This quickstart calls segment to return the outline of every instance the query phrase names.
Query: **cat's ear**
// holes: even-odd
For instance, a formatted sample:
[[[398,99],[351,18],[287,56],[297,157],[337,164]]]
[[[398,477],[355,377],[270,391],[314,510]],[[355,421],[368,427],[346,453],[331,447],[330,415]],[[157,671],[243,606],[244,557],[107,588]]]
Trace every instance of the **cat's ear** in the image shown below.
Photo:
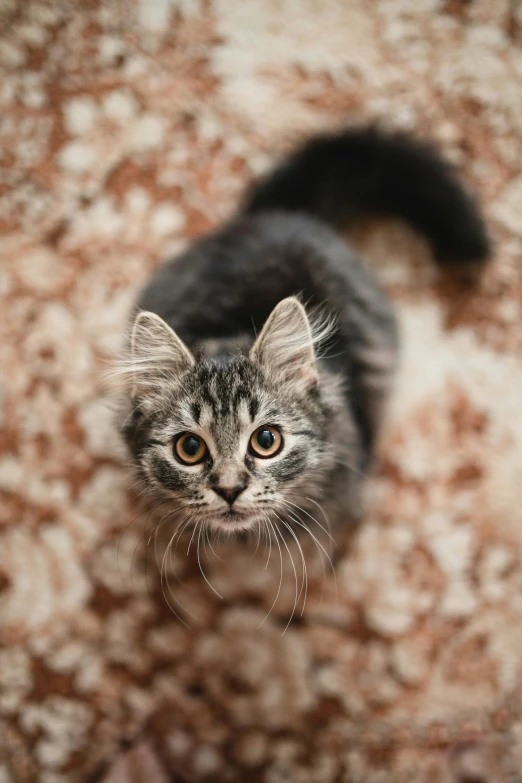
[[[132,330],[130,341],[130,355],[128,366],[130,377],[129,389],[132,397],[160,390],[163,384],[170,378],[174,379],[192,367],[195,361],[191,353],[174,331],[162,318],[152,312],[142,311],[137,314]]]
[[[309,320],[304,307],[295,297],[288,297],[280,302],[273,310],[250,351],[250,358],[275,377],[304,388],[310,387],[317,379],[317,369],[313,345],[314,341]]]

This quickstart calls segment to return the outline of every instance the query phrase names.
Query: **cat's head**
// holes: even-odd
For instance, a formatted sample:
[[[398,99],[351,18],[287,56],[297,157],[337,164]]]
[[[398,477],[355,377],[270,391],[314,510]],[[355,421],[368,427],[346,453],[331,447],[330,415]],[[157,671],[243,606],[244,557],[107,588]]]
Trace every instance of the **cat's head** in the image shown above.
[[[124,367],[128,382],[127,394],[131,409],[122,428],[144,483],[171,500],[182,516],[227,531],[244,530],[293,506],[296,492],[310,486],[329,463],[326,432],[329,409],[322,393],[314,346],[314,334],[305,310],[296,298],[287,298],[276,306],[248,354],[201,358],[195,357],[171,328],[156,314],[141,311],[135,321],[130,342],[130,356]]]

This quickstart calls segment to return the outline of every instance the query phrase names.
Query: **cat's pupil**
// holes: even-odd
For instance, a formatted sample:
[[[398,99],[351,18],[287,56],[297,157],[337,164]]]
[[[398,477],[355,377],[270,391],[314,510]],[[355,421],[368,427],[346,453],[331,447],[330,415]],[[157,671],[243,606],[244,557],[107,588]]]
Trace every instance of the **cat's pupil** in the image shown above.
[[[182,447],[184,452],[190,457],[194,457],[197,453],[200,447],[199,441],[193,436],[190,436],[184,440]]]
[[[260,431],[257,435],[257,442],[260,447],[264,450],[269,450],[272,446],[274,444],[275,438],[273,434],[270,430],[265,429]]]

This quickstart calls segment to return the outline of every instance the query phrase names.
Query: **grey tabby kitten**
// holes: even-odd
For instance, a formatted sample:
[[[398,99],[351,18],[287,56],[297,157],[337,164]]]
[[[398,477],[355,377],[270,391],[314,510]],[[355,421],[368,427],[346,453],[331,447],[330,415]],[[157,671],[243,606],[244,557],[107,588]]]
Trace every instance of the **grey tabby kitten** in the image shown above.
[[[462,188],[451,168],[428,146],[398,134],[363,127],[312,139],[253,189],[234,220],[194,244],[188,251],[159,269],[140,296],[123,373],[128,377],[126,418],[122,429],[141,479],[184,520],[231,532],[279,522],[297,528],[306,526],[306,515],[317,515],[317,502],[333,519],[357,520],[361,513],[362,475],[368,470],[393,377],[398,347],[396,323],[391,303],[335,229],[365,212],[402,217],[427,237],[438,261],[461,265],[484,262],[489,253],[489,241],[475,203]]]

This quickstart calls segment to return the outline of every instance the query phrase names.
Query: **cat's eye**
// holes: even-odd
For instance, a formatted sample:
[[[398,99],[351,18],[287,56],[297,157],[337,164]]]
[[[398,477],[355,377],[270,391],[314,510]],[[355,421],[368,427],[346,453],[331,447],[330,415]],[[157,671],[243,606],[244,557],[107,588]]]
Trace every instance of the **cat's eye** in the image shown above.
[[[205,441],[199,436],[190,432],[180,434],[175,440],[174,445],[174,451],[175,455],[180,462],[187,465],[196,465],[203,461],[207,453],[207,447]]]
[[[283,439],[281,433],[276,427],[269,425],[263,425],[256,430],[251,436],[249,445],[251,453],[256,457],[267,458],[275,456],[281,450],[283,443]]]

